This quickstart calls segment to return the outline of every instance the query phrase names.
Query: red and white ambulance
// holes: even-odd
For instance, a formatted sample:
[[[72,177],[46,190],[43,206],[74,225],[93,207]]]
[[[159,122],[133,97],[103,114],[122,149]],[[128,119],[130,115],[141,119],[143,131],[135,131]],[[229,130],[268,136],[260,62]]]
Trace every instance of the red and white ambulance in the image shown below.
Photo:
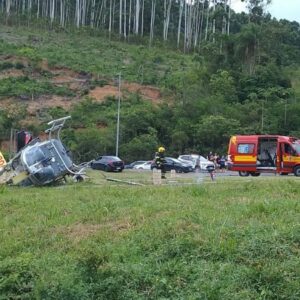
[[[228,169],[234,171],[238,171],[241,176],[258,176],[262,173],[277,173],[285,175],[292,173],[296,176],[300,176],[300,140],[294,137],[271,135],[239,135],[235,136],[232,136],[230,140],[228,152]]]
[[[0,168],[4,167],[6,165],[6,161],[2,153],[1,152],[0,150]]]

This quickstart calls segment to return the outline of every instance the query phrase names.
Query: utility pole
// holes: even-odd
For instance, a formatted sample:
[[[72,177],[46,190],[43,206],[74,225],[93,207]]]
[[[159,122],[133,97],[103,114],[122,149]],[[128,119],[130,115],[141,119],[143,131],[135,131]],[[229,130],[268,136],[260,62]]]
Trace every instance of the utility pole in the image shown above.
[[[287,116],[287,98],[285,102],[284,115],[284,127],[286,130]]]
[[[118,100],[117,117],[117,125],[116,142],[116,156],[118,156],[119,148],[119,135],[120,119],[120,108],[121,92],[121,71],[118,75]]]
[[[261,133],[263,133],[264,123],[264,100],[262,100],[262,106],[261,110],[262,108],[261,119]]]

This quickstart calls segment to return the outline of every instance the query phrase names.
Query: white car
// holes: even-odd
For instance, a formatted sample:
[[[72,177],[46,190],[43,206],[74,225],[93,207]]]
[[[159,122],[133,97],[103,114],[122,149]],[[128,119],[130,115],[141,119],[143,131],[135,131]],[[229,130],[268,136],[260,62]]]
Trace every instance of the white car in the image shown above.
[[[133,168],[133,169],[144,170],[151,170],[151,167],[152,161],[146,161],[146,162],[139,164],[135,165]]]
[[[180,155],[178,158],[179,161],[186,163],[188,162],[192,164],[192,165],[195,170],[197,166],[199,166],[201,170],[207,170],[207,168],[208,166],[215,167],[213,162],[210,161],[203,157],[204,156],[193,154],[189,154],[191,155]]]

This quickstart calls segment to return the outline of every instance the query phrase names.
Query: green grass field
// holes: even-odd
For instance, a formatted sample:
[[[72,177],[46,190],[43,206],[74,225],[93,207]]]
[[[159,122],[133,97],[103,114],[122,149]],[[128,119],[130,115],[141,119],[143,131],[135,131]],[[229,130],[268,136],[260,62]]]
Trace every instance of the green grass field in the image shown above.
[[[286,178],[254,178],[242,180],[218,180],[211,185],[206,179],[201,185],[132,186],[113,183],[101,184],[105,181],[98,174],[90,183],[44,188],[26,188],[0,187],[0,299],[300,299],[300,224],[299,179],[292,177]],[[146,173],[110,174],[114,178],[120,178],[147,183],[150,175]]]

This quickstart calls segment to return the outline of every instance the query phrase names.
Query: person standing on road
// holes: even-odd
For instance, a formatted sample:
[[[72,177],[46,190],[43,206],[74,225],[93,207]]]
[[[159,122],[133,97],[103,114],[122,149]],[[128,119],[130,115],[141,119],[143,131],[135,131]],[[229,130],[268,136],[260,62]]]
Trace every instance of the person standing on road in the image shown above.
[[[158,152],[156,152],[154,161],[157,168],[161,170],[161,178],[164,179],[166,178],[165,173],[166,175],[165,166],[165,148],[161,146],[161,147],[158,148]]]
[[[224,155],[222,155],[219,161],[220,170],[221,172],[225,172],[226,164],[226,160]]]

